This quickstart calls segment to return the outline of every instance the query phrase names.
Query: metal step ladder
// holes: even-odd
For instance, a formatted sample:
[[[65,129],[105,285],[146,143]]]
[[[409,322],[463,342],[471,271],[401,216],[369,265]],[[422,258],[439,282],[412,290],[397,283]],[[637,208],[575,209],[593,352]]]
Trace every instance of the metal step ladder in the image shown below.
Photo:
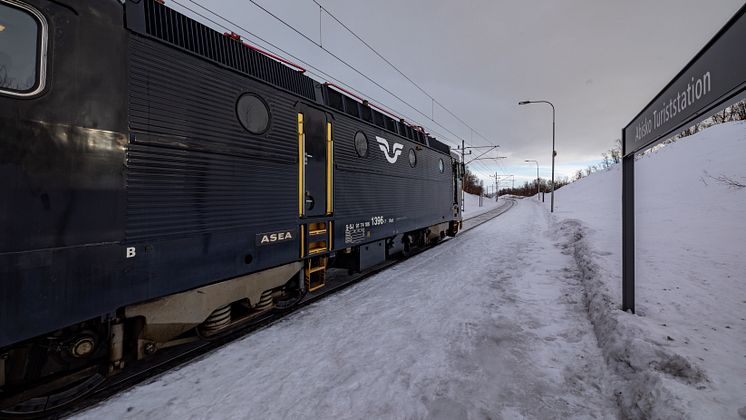
[[[325,286],[326,277],[326,271],[329,259],[328,255],[332,248],[332,220],[327,220],[308,223],[301,225],[302,238],[301,251],[301,255],[305,260],[305,266],[304,270],[306,291],[312,292]]]
[[[325,286],[327,265],[328,261],[328,256],[319,256],[317,257],[313,257],[306,260],[305,271],[305,287],[308,292],[313,292]]]

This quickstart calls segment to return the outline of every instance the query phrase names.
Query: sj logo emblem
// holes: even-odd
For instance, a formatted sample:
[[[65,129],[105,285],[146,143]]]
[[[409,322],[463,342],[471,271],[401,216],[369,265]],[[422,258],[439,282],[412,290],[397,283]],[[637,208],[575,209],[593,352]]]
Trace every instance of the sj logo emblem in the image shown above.
[[[379,147],[384,154],[386,158],[389,163],[394,164],[402,153],[403,145],[399,143],[394,143],[392,147],[390,147],[389,142],[385,139],[381,137],[376,136],[376,139],[379,144]]]

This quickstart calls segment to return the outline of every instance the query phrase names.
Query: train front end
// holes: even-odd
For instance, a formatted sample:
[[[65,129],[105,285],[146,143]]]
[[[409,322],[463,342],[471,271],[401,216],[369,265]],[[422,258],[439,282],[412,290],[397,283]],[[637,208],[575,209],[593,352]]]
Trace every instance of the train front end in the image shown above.
[[[105,323],[93,320],[111,306],[111,297],[117,294],[114,279],[124,268],[124,251],[121,245],[125,207],[124,182],[124,156],[127,139],[126,50],[123,7],[118,1],[94,1],[0,0],[0,392],[0,396],[23,391],[17,386],[49,381],[57,374],[76,370],[107,354]],[[41,401],[31,398],[30,404],[54,404],[47,399]]]

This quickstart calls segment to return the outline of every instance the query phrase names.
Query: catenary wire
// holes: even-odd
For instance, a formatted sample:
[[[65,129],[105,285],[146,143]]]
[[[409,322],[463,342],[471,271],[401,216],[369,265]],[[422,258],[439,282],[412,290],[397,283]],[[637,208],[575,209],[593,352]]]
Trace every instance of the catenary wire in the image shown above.
[[[334,81],[347,88],[364,96],[369,98],[378,103],[384,103],[371,95],[365,93],[330,75],[317,67],[250,31],[244,27],[192,0],[186,0],[239,29],[266,44],[299,62],[303,64],[314,71],[307,71],[322,80],[326,79]],[[438,122],[424,114],[411,104],[396,95],[392,95],[405,105],[414,110],[433,123],[454,137],[465,142],[465,144],[472,144]],[[183,4],[176,0],[171,0],[176,4],[202,18],[227,31],[232,31],[228,27]],[[410,117],[405,113],[398,110],[392,107],[386,107],[395,113],[407,117],[407,119],[414,122],[416,120]],[[443,140],[455,145],[457,144],[451,140],[446,136],[440,136]],[[428,128],[429,131],[435,133],[435,131]]]
[[[411,78],[402,71],[394,64],[374,48],[366,41],[343,22],[324,6],[316,0],[311,0],[322,10],[344,28],[377,56],[391,67],[432,101],[465,126],[467,127],[480,137],[489,142],[490,140],[488,139],[461,118],[440,102]],[[257,3],[253,0],[250,0],[255,4]]]
[[[362,96],[366,96],[379,103],[383,103],[370,95],[364,93],[357,89],[350,86],[342,81],[313,65],[254,33],[216,12],[192,0],[186,0],[198,7],[241,30],[275,49],[280,51],[288,56],[314,70],[308,72],[322,79],[332,80],[340,84],[353,91],[359,92]],[[333,57],[401,102],[454,137],[471,146],[471,142],[466,140],[454,132],[428,116],[412,105],[351,65],[336,55],[322,47],[321,48]],[[183,4],[176,0],[171,0],[176,4],[227,31],[231,31],[231,29],[209,17]],[[320,45],[308,37],[285,22],[280,18],[254,2],[250,0],[252,4],[256,5],[261,9],[293,30],[305,39],[317,46]],[[394,112],[404,116],[411,121],[416,121],[404,113],[392,107],[387,107]],[[452,144],[452,146],[456,144],[446,136],[440,135],[440,138]],[[476,162],[483,170],[490,171],[488,167],[481,162]],[[436,131],[428,128],[434,134],[439,135]]]
[[[339,56],[311,38],[287,22],[258,3],[254,0],[248,1],[302,37],[316,46],[356,73],[401,102],[406,104],[418,113],[424,117],[433,120],[417,108],[411,105],[396,94],[373,79],[355,67]],[[435,100],[433,97],[425,92],[426,95],[460,122],[484,139],[484,137],[461,119]],[[377,54],[376,50],[372,50]],[[356,37],[358,36],[353,33]],[[408,77],[407,79],[411,81]]]

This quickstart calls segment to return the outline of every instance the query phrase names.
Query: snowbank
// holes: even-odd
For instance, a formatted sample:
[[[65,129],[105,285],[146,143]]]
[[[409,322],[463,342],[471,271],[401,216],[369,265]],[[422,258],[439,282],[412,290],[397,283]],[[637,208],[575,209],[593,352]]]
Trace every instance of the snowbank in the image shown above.
[[[618,400],[625,415],[634,418],[746,418],[746,250],[746,188],[737,187],[746,183],[746,122],[719,125],[679,141],[636,161],[636,284],[637,315],[621,312],[621,169],[618,165],[608,171],[596,173],[557,191],[555,207],[556,233],[562,237],[567,251],[573,254],[582,274],[590,316],[600,345],[608,363],[622,378],[617,387]]]

